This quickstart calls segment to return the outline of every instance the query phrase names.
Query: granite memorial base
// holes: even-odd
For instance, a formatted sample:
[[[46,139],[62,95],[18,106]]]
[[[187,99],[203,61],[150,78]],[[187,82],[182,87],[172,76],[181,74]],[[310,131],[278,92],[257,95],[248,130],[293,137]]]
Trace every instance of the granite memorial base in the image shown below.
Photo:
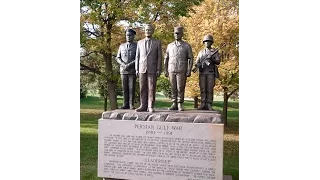
[[[185,112],[162,110],[157,110],[153,113],[145,112],[136,112],[133,110],[117,110],[104,112],[98,124],[98,176],[107,179],[150,180],[230,180],[230,176],[223,176],[223,142],[224,126],[219,112],[205,111],[183,111]]]

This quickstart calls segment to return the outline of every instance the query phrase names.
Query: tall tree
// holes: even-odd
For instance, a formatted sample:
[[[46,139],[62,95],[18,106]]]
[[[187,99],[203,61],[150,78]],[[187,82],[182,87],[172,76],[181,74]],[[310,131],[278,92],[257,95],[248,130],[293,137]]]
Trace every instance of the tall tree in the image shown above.
[[[221,47],[224,43],[226,46],[220,50],[221,62],[219,66],[220,78],[216,80],[215,93],[223,93],[224,97],[223,118],[224,116],[225,125],[227,125],[227,115],[228,99],[239,90],[239,53],[238,49],[239,35],[239,0],[205,0],[200,6],[194,7],[195,13],[191,13],[189,18],[181,18],[181,24],[186,28],[185,37],[186,39],[191,45],[195,54],[196,55],[200,50],[204,48],[202,41],[204,36],[207,34],[212,34],[214,38],[214,47]],[[198,74],[193,74],[188,81],[186,89],[186,94],[195,98],[199,96],[198,78]]]
[[[112,62],[112,53],[116,52],[120,42],[124,42],[123,31],[122,26],[130,26],[139,29],[145,23],[151,23],[155,25],[157,29],[154,35],[156,38],[160,38],[165,41],[162,45],[166,45],[166,39],[169,38],[167,33],[170,26],[172,31],[174,25],[177,21],[178,17],[187,16],[189,11],[192,11],[193,5],[198,5],[203,0],[193,0],[189,1],[177,0],[148,0],[144,1],[138,0],[80,0],[80,39],[81,47],[85,50],[81,57],[89,56],[91,53],[95,53],[101,57],[103,63],[99,63],[94,67],[90,66],[88,62],[80,62],[81,68],[101,75],[105,80],[111,109],[117,109],[116,88],[116,83],[117,79],[113,70]]]

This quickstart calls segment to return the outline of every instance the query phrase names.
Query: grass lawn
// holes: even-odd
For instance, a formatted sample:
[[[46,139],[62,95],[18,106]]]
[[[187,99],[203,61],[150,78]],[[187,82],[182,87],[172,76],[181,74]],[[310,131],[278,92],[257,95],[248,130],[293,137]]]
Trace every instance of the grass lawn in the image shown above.
[[[102,178],[97,178],[97,168],[98,134],[98,120],[101,116],[103,111],[103,100],[93,96],[88,97],[80,100],[80,172],[81,180],[101,180]],[[233,180],[239,180],[239,102],[229,102],[228,115],[228,126],[225,130],[224,139],[224,175],[232,175]],[[155,108],[166,108],[171,106],[171,102],[169,99],[158,96],[156,101]],[[214,108],[222,111],[223,101],[214,101]],[[193,109],[193,101],[186,101],[184,104],[184,108],[189,109]],[[122,99],[118,97],[118,106],[122,105]],[[134,106],[138,107],[139,105]]]

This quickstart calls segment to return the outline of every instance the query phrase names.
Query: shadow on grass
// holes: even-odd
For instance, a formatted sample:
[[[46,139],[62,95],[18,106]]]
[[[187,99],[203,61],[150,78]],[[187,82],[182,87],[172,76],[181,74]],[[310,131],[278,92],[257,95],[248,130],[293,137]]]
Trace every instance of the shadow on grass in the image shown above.
[[[94,122],[88,122],[86,123],[81,123],[81,128],[93,128],[98,129],[98,124]]]
[[[99,113],[94,113],[80,112],[80,121],[82,122],[87,121],[98,120],[100,117],[101,119],[102,113],[103,112]]]
[[[81,98],[80,100],[80,104],[87,104],[98,103],[102,103],[103,105],[103,99],[99,97],[93,96],[88,96],[85,98]]]
[[[96,134],[80,133],[80,179],[83,180],[100,180],[103,178],[98,178],[97,175],[97,170],[98,150],[98,135]]]
[[[232,175],[232,179],[235,180],[239,180],[239,141],[224,141],[224,149],[223,172],[224,175]]]
[[[98,129],[98,119],[101,118],[101,113],[85,113],[81,112],[80,115],[80,127],[83,128],[91,128]]]
[[[213,104],[214,107],[217,107],[222,109],[223,107],[223,101],[214,101]],[[228,104],[228,108],[233,108],[237,109],[238,108],[238,104],[240,103],[237,102],[229,102]]]

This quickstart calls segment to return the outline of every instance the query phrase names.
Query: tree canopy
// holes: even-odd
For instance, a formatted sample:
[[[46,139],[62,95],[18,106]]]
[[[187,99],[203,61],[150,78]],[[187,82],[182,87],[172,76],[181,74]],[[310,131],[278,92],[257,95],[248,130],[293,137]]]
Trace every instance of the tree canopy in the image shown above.
[[[112,56],[116,52],[118,47],[121,42],[125,42],[124,29],[130,27],[136,30],[138,39],[142,38],[142,28],[145,23],[151,23],[157,28],[153,37],[161,39],[164,47],[169,43],[173,36],[172,32],[174,25],[178,23],[179,17],[188,16],[189,12],[193,12],[194,5],[199,5],[203,0],[192,0],[190,1],[176,0],[108,0],[80,0],[80,46],[82,50],[80,65],[81,69],[89,71],[101,76],[102,81],[106,82],[105,91],[108,91],[108,95],[112,109],[117,109],[116,92],[116,82],[118,78],[114,72],[113,64],[114,62]],[[95,58],[92,57],[91,54],[95,54]]]
[[[239,89],[239,53],[238,49],[239,35],[239,2],[236,0],[205,0],[200,6],[194,7],[195,12],[190,14],[190,17],[181,18],[181,23],[185,28],[185,39],[191,44],[195,57],[200,50],[204,48],[202,41],[204,36],[207,34],[212,34],[214,38],[214,47],[221,47],[224,43],[226,45],[220,52],[222,62],[219,66],[220,78],[216,81],[215,92],[223,92],[223,88],[227,88],[229,92]],[[191,97],[198,97],[199,95],[198,74],[193,74],[188,80],[186,94]]]
[[[144,38],[143,25],[147,23],[153,24],[155,28],[154,37],[161,40],[163,53],[164,53],[167,45],[174,40],[173,33],[173,27],[181,25],[185,28],[184,38],[191,46],[195,57],[204,46],[202,42],[203,38],[206,34],[211,34],[214,38],[214,42],[213,47],[218,48],[225,44],[227,45],[219,51],[221,56],[221,62],[219,66],[220,78],[216,80],[215,93],[224,94],[224,113],[226,113],[228,99],[233,96],[237,97],[239,88],[239,0],[193,0],[189,1],[177,0],[149,0],[145,1],[139,0],[80,0],[80,41],[81,53],[80,64],[81,70],[86,72],[81,74],[87,76],[86,80],[98,81],[96,83],[104,93],[102,93],[106,101],[108,96],[111,109],[117,109],[117,83],[119,83],[119,67],[114,59],[120,43],[125,42],[124,30],[129,27],[134,29],[137,33],[136,40]],[[192,73],[191,77],[188,78],[186,86],[186,96],[196,98],[200,96],[199,82],[197,73]],[[166,92],[171,93],[161,83],[161,87]]]

